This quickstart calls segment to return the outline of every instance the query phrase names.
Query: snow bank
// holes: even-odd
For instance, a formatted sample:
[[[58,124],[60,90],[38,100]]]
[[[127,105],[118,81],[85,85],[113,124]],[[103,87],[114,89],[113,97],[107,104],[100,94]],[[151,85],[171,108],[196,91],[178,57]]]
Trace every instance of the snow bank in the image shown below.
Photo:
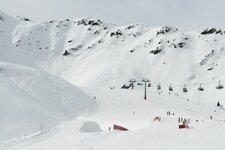
[[[80,129],[81,132],[102,132],[102,131],[99,125],[94,121],[86,121],[88,122],[84,122]]]
[[[53,75],[32,68],[16,65],[5,63],[0,63],[1,72],[0,75],[0,116],[1,120],[0,125],[0,140],[3,140],[24,134],[32,133],[36,131],[40,131],[42,126],[43,130],[47,130],[52,127],[62,122],[74,119],[80,116],[88,116],[95,112],[96,106],[93,102],[93,100],[83,92],[76,87],[65,81]]]

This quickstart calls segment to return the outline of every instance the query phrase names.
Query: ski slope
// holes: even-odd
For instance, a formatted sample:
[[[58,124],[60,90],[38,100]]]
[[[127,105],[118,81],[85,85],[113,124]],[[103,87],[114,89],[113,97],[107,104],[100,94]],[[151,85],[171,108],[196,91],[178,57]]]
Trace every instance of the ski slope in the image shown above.
[[[163,95],[159,96],[153,93],[149,93],[148,101],[144,101],[142,97],[142,91],[133,91],[125,92],[122,90],[113,91],[108,89],[103,89],[81,88],[89,94],[96,97],[95,102],[98,107],[98,109],[94,115],[87,117],[79,117],[77,121],[66,122],[57,126],[53,129],[31,135],[24,136],[7,141],[2,143],[0,148],[4,150],[36,150],[41,149],[45,150],[50,149],[54,149],[58,150],[65,149],[75,149],[79,150],[94,149],[132,149],[130,150],[140,149],[145,150],[151,148],[158,150],[165,149],[204,149],[208,150],[213,149],[222,150],[224,147],[222,133],[224,129],[225,111],[222,109],[208,105],[198,104],[176,96]],[[191,122],[189,125],[192,129],[178,129],[178,117],[190,118]],[[130,130],[125,132],[119,131],[111,131],[107,130],[114,124],[119,124],[129,129]],[[157,116],[162,117],[162,121],[160,122],[153,120]],[[166,114],[167,111],[171,111],[171,115]],[[213,120],[209,119],[211,114],[213,116]]]
[[[91,98],[83,92],[74,86],[67,82],[55,76],[36,69],[31,68],[18,65],[10,64],[1,62],[0,65],[1,70],[0,75],[0,95],[1,99],[0,104],[0,116],[1,120],[0,125],[0,140],[5,140],[25,134],[30,134],[40,130],[41,126],[46,130],[51,128],[62,122],[76,119],[78,117],[84,115],[90,115],[95,112],[96,106]]]
[[[0,20],[0,61],[28,66],[41,69],[58,76],[75,85],[91,87],[102,87],[106,88],[111,87],[120,88],[123,84],[127,84],[130,79],[136,79],[140,83],[142,78],[149,78],[155,87],[159,84],[168,91],[169,84],[173,86],[175,92],[182,94],[182,89],[185,84],[190,92],[183,96],[187,98],[197,99],[200,95],[205,102],[215,104],[219,101],[225,102],[223,98],[225,92],[216,90],[219,81],[225,82],[224,73],[225,63],[224,59],[225,31],[213,28],[205,29],[201,31],[185,32],[173,27],[151,27],[146,25],[136,24],[132,24],[124,26],[119,26],[102,21],[94,18],[74,19],[52,20],[48,22],[38,23],[34,23],[29,20],[22,18],[16,18],[8,15],[3,12],[0,12],[3,19]],[[201,83],[205,91],[200,93],[197,89]]]
[[[57,150],[68,149],[85,150],[114,149],[145,150],[150,149],[161,150],[188,149],[223,150],[225,146],[223,140],[225,113],[224,107],[216,107],[218,101],[224,106],[224,88],[216,89],[218,82],[225,84],[224,69],[225,32],[221,29],[210,28],[199,31],[186,32],[173,27],[151,27],[146,25],[134,24],[123,26],[114,25],[95,18],[85,18],[56,20],[40,23],[33,22],[27,18],[10,16],[0,10],[0,119],[0,150],[46,150],[53,149]],[[190,119],[190,129],[178,130],[178,121],[180,117]],[[151,79],[151,85],[147,89],[147,101],[144,100],[144,87],[142,81],[143,77]],[[126,133],[112,130],[113,124],[121,125],[129,129]],[[120,89],[124,85],[129,85],[129,79],[135,79],[134,89]],[[187,94],[181,90],[185,84],[188,90]],[[198,91],[200,84],[204,90]],[[169,91],[169,86],[173,87],[173,91]],[[161,90],[156,89],[161,85]],[[158,116],[162,121],[157,121]]]
[[[99,132],[91,133],[75,132],[74,126],[75,126],[79,123],[73,122],[65,125],[61,125],[55,128],[44,135],[40,135],[36,137],[23,138],[27,141],[10,147],[4,147],[0,149],[6,150],[36,150],[41,149],[45,150],[52,149],[58,150],[65,149],[75,149],[79,150],[94,149],[92,150],[105,149],[111,150],[118,149],[127,149],[134,150],[138,149],[145,150],[151,148],[156,150],[167,149],[182,149],[186,150],[190,149],[197,150],[202,149],[209,150],[213,149],[222,150],[224,149],[223,139],[225,135],[217,135],[224,131],[224,123],[209,123],[209,125],[201,125],[201,129],[195,130],[177,130],[177,128],[174,128],[169,125],[153,125],[140,130],[137,130],[124,133],[118,132],[103,133]]]

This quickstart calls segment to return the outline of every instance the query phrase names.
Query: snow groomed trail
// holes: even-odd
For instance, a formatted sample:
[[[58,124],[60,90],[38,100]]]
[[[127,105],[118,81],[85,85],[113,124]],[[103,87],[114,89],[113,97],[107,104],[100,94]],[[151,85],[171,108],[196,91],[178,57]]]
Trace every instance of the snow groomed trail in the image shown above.
[[[204,149],[209,150],[215,147],[222,150],[224,146],[222,141],[223,137],[222,133],[225,127],[225,111],[222,109],[215,106],[200,104],[185,99],[178,96],[164,95],[159,95],[155,92],[149,92],[148,100],[146,102],[143,98],[143,91],[127,90],[117,90],[79,87],[91,97],[97,107],[97,112],[90,116],[81,116],[75,121],[66,122],[50,130],[45,131],[40,134],[32,136],[25,136],[9,141],[3,142],[1,148],[5,150],[26,150],[30,149],[34,150],[43,149],[54,149],[58,150],[63,149],[72,149],[74,148],[78,150],[95,149],[132,149],[130,150],[140,149],[145,150],[149,148],[158,149]],[[190,129],[178,129],[178,117],[190,118]],[[113,124],[118,124],[129,129],[128,131],[117,131],[112,129]],[[155,120],[154,122],[155,117],[161,117],[161,121]],[[211,114],[213,117],[212,121],[210,118]],[[166,114],[170,111],[171,115]]]

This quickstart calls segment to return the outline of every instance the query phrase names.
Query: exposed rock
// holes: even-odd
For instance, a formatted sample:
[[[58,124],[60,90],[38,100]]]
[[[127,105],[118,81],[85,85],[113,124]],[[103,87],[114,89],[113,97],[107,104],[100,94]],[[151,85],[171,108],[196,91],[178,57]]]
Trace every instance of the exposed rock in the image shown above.
[[[211,29],[206,29],[201,32],[202,35],[213,34],[213,33],[218,34],[223,34],[222,30],[221,29],[217,30],[216,28],[209,28]]]
[[[157,46],[156,50],[154,50],[150,51],[150,55],[151,53],[155,55],[161,52],[161,48],[160,50]]]
[[[118,36],[122,35],[122,32],[119,30],[118,30],[114,32],[111,32],[110,36],[113,37],[114,36]]]
[[[164,28],[163,26],[159,32],[158,30],[156,35],[165,34],[170,32],[173,31],[173,32],[178,31],[177,27],[176,29],[174,29],[171,27],[165,26]]]
[[[64,51],[63,56],[65,56],[69,55],[69,53],[66,49],[65,52]]]

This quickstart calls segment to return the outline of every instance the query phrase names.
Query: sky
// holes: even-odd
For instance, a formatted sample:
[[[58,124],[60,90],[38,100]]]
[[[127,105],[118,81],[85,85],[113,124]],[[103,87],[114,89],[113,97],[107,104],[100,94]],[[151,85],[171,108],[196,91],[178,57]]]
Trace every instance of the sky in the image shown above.
[[[224,17],[225,13],[225,0],[0,0],[0,9],[5,12],[13,16],[22,16],[27,17],[31,19],[35,22],[42,22],[51,20],[55,19],[76,18],[92,17],[100,19],[106,22],[120,25],[124,25],[134,23],[139,23],[144,24],[155,27],[158,26],[172,26],[187,31],[204,29],[208,27],[215,27],[225,29],[225,21]]]

